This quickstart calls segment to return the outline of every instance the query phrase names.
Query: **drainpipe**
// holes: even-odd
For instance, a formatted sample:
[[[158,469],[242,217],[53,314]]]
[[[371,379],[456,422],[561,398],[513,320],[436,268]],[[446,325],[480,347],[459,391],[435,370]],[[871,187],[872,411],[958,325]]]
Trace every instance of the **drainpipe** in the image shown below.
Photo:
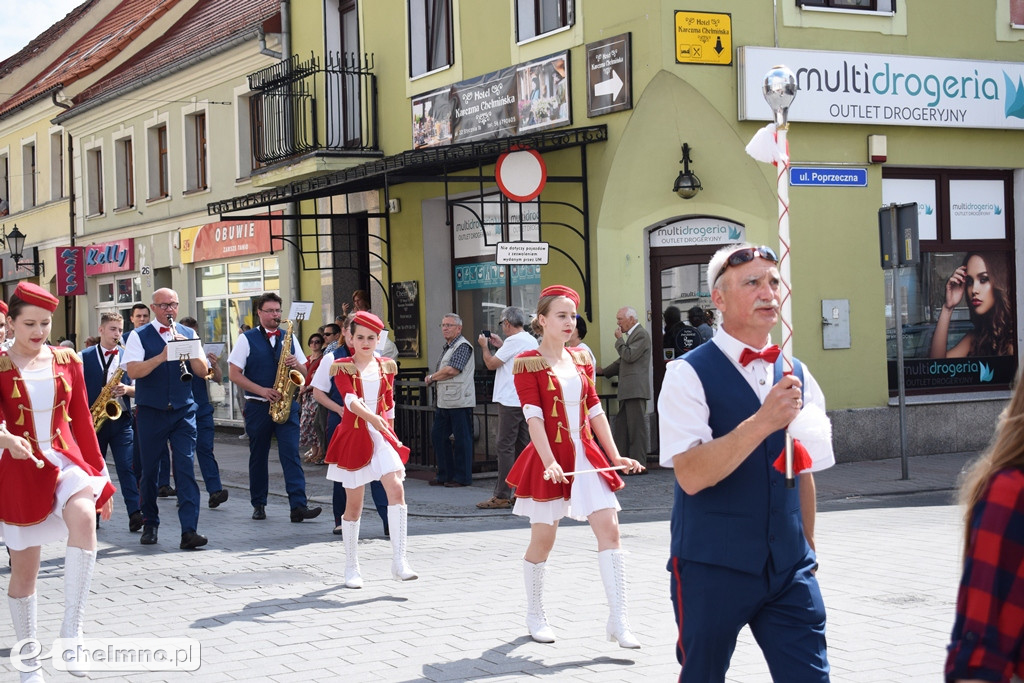
[[[266,41],[266,34],[261,25],[257,30],[259,50],[260,54],[272,57],[277,60],[281,60],[283,58],[282,53],[267,48]]]
[[[76,218],[75,211],[74,170],[73,159],[74,153],[73,136],[65,130],[67,137],[68,200],[69,204],[69,244],[73,247],[76,242],[76,233],[75,226]],[[77,297],[71,297],[65,301],[65,332],[66,338],[77,344]],[[71,105],[57,100],[57,90],[50,94],[53,105],[67,110],[71,109]]]
[[[291,274],[288,293],[291,301],[300,300],[300,292],[299,279],[301,271],[300,240],[297,220],[293,218],[298,212],[298,204],[290,201],[286,206],[284,214],[287,218],[283,221],[283,232],[285,237],[292,240],[293,248],[286,251]],[[289,60],[291,56],[290,23],[290,0],[281,0],[280,4],[281,26],[281,54],[284,60]],[[300,339],[304,338],[305,334],[299,327],[298,334]]]

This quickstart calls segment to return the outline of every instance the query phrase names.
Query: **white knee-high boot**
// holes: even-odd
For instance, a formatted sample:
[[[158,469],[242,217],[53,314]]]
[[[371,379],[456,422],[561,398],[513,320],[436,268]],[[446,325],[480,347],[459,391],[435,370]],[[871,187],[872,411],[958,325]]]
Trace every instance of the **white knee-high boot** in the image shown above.
[[[37,639],[37,597],[34,592],[31,596],[20,598],[8,597],[8,601],[16,637],[19,642],[28,639]],[[44,680],[41,668],[30,672],[20,674],[20,680],[24,683],[42,683]],[[27,669],[38,666],[38,660],[35,658],[21,660]]]
[[[524,576],[527,598],[527,609],[526,622],[530,635],[536,642],[551,643],[555,641],[554,634],[547,621],[543,603],[543,585],[546,562],[534,564],[524,560],[523,564]]]
[[[65,560],[64,586],[65,590],[65,611],[59,637],[69,640],[64,645],[68,648],[76,647],[81,643],[85,608],[89,593],[96,557],[96,552],[68,545]],[[79,662],[73,655],[66,660],[69,673],[76,676],[85,676],[88,669],[87,663]]]
[[[610,614],[607,624],[607,633],[608,639],[617,641],[622,648],[640,648],[641,644],[631,632],[628,621],[626,604],[627,594],[624,552],[620,549],[600,551],[598,555],[600,572],[605,589],[610,609]]]
[[[407,561],[406,556],[407,528],[407,505],[389,505],[387,509],[388,523],[393,552],[392,571],[393,576],[396,580],[405,581],[418,579],[418,575],[412,570]]]
[[[345,575],[345,587],[355,589],[363,588],[358,559],[358,541],[360,525],[360,520],[350,521],[342,519],[342,535],[346,558]]]

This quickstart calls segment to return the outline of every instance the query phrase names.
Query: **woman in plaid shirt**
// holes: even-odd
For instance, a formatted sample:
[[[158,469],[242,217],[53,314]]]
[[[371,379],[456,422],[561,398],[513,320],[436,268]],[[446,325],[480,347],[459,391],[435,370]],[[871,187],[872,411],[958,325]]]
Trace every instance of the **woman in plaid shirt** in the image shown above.
[[[1024,526],[1024,391],[1018,387],[1009,405],[1002,414],[994,444],[969,470],[961,488],[961,497],[966,509],[964,568],[957,599],[957,613],[945,669],[946,682],[993,681],[1018,682],[1024,679]]]

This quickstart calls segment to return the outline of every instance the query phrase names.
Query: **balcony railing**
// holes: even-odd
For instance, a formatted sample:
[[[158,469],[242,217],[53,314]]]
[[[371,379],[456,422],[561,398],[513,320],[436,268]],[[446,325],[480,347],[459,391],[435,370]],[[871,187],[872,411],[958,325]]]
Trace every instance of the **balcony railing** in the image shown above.
[[[328,152],[354,154],[378,151],[377,87],[372,54],[361,58],[353,54],[328,53],[322,62],[315,54],[301,63],[297,55],[248,76],[250,88],[255,91],[250,100],[250,109],[253,158],[261,165],[274,163],[313,152]]]

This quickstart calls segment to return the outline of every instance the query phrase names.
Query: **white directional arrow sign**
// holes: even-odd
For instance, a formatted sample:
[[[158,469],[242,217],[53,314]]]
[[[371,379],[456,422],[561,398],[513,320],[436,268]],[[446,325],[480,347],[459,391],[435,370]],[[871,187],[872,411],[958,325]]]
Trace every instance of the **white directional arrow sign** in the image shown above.
[[[594,94],[598,97],[606,95],[611,95],[613,100],[617,99],[622,89],[624,83],[616,71],[612,70],[611,78],[607,80],[600,82],[594,84]]]

